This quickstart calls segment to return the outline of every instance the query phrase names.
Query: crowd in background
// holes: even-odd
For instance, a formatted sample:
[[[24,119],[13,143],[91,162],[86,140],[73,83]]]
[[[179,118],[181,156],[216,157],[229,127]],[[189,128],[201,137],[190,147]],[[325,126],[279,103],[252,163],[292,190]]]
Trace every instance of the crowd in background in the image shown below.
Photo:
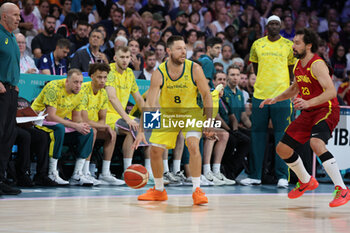
[[[210,85],[214,88],[221,83],[240,90],[244,105],[240,112],[235,112],[236,124],[231,123],[231,118],[223,119],[227,124],[225,129],[234,139],[226,137],[226,141],[234,140],[234,147],[226,150],[237,151],[242,155],[233,162],[225,155],[222,163],[226,165],[226,176],[234,180],[244,168],[248,173],[247,159],[249,155],[251,102],[256,76],[249,60],[250,49],[254,41],[265,36],[267,32],[266,25],[268,16],[277,15],[282,21],[282,29],[279,33],[285,38],[293,40],[296,30],[303,28],[311,28],[319,34],[319,45],[318,53],[328,64],[333,74],[333,80],[338,92],[338,99],[341,105],[350,105],[350,87],[349,83],[350,67],[350,1],[324,0],[319,1],[305,0],[216,0],[212,1],[204,0],[122,0],[118,1],[108,0],[11,0],[21,8],[21,20],[16,36],[21,55],[20,65],[21,73],[33,73],[55,75],[66,75],[70,69],[77,68],[87,75],[90,63],[104,63],[108,64],[116,62],[115,52],[118,47],[130,47],[131,61],[129,65],[137,79],[151,80],[152,73],[167,58],[166,47],[167,39],[172,35],[180,35],[184,37],[187,45],[187,58],[202,65],[204,72],[213,72]],[[180,181],[174,176],[181,170],[177,169],[167,179],[174,182]],[[214,70],[208,71],[206,55],[214,65]],[[204,174],[210,172],[210,168],[204,166]],[[237,163],[239,167],[232,168],[232,163]],[[225,115],[224,111],[219,113]]]

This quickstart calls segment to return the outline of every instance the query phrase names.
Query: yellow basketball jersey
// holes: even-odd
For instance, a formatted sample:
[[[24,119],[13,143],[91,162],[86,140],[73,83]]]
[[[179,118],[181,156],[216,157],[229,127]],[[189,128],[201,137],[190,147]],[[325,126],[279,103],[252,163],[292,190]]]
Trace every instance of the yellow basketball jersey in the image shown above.
[[[162,75],[163,81],[159,98],[159,102],[162,112],[174,111],[178,113],[181,112],[185,112],[200,109],[197,102],[198,89],[193,79],[193,75],[192,71],[193,67],[193,62],[186,59],[184,63],[182,74],[178,77],[170,77],[167,66],[167,62],[162,63],[158,68]]]

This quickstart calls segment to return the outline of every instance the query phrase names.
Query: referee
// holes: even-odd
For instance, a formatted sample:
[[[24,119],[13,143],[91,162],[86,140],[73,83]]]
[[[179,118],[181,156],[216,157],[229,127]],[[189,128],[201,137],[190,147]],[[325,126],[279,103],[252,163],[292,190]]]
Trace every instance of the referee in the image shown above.
[[[17,86],[20,74],[20,52],[13,32],[18,26],[20,19],[20,10],[14,3],[4,3],[0,8],[0,86],[0,164],[0,194],[15,195],[21,193],[21,190],[9,186],[4,183],[5,179],[5,173],[11,152],[16,136],[16,117],[18,93],[19,90]]]

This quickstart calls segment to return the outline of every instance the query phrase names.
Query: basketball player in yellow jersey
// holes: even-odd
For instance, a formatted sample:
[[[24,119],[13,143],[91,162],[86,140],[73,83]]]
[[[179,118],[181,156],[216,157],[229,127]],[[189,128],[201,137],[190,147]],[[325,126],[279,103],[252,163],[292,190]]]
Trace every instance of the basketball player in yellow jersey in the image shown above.
[[[104,88],[110,68],[108,64],[104,63],[89,64],[89,75],[92,81],[84,83],[82,88],[82,92],[84,95],[82,102],[83,108],[82,115],[83,121],[89,124],[94,129],[94,138],[93,147],[96,139],[100,139],[104,140],[103,151],[104,156],[102,166],[102,171],[98,181],[91,174],[89,170],[91,155],[86,159],[83,170],[84,175],[92,180],[94,185],[104,184],[113,185],[123,185],[125,182],[114,177],[110,171],[110,165],[116,141],[116,133],[106,122],[106,118],[108,102],[108,96],[106,91]]]
[[[184,109],[191,109],[197,112],[201,111],[198,106],[196,98],[199,91],[203,98],[204,112],[206,119],[211,119],[212,115],[212,99],[207,82],[202,69],[199,65],[192,62],[186,59],[186,45],[182,36],[171,36],[167,42],[167,51],[169,55],[169,60],[161,64],[158,69],[152,74],[151,83],[148,96],[145,105],[145,109],[155,108],[157,99],[159,96],[159,103],[162,111],[171,108],[175,108],[182,113]],[[185,134],[186,141],[190,154],[190,168],[192,176],[193,192],[192,196],[194,205],[198,205],[208,203],[208,199],[200,188],[201,164],[201,157],[199,149],[199,142],[201,135],[201,128],[187,130],[186,128],[172,127],[171,129],[153,131],[150,139],[151,147],[151,162],[155,183],[155,187],[138,197],[138,200],[147,201],[164,201],[168,199],[163,182],[163,170],[162,155],[165,149],[175,148],[176,138],[180,130]],[[136,149],[141,141],[147,143],[145,139],[143,125],[143,116],[141,114],[140,131],[133,145]],[[214,134],[210,128],[204,128],[204,134],[208,137],[213,137]]]

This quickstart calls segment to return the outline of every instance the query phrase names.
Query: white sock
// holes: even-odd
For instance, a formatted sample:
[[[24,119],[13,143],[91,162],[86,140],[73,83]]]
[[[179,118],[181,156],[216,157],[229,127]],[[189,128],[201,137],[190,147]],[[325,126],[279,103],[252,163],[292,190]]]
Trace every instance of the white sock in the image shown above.
[[[49,165],[49,173],[51,173],[55,171],[57,171],[57,166],[58,160],[54,158],[51,158],[50,156]]]
[[[173,160],[173,170],[174,174],[175,174],[180,171],[181,161],[182,160]]]
[[[151,174],[153,174],[152,170],[151,165],[150,159],[145,159],[145,167],[151,176]]]
[[[89,160],[85,160],[85,162],[83,168],[83,174],[86,175],[88,174],[89,170],[90,161]]]
[[[124,172],[131,164],[132,166],[132,158],[123,158],[124,168]]]
[[[212,171],[213,169],[213,173],[220,173],[220,170],[221,164],[213,164]]]
[[[203,173],[204,175],[211,171],[210,164],[204,164],[203,167]]]
[[[169,172],[168,160],[166,159],[165,161],[163,158],[164,172],[164,173]]]
[[[335,186],[339,186],[343,189],[345,189],[347,188],[344,183],[340,173],[339,168],[335,159],[336,158],[332,158],[327,160],[321,165],[323,165],[327,173],[333,182]]]
[[[192,177],[193,191],[194,192],[198,186],[199,188],[200,186],[200,177]]]
[[[74,170],[73,174],[82,174],[82,170],[85,162],[87,160],[80,158],[79,157],[76,161]]]
[[[110,173],[110,167],[111,161],[103,160],[102,169],[102,175],[106,175]]]
[[[300,157],[298,157],[298,158],[295,162],[291,163],[286,163],[291,170],[296,174],[299,180],[303,183],[307,183],[309,182],[311,177],[307,171],[306,170]]]
[[[159,191],[163,191],[164,189],[164,185],[163,178],[154,178],[155,185],[155,189]]]

